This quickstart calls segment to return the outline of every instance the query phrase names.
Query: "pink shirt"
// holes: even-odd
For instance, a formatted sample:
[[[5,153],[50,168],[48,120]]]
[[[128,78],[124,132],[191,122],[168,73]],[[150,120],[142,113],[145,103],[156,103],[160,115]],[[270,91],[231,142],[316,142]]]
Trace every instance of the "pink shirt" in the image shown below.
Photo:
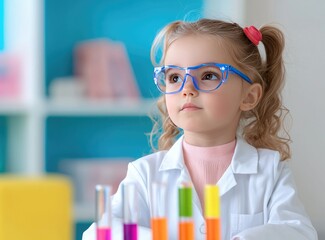
[[[183,141],[183,148],[184,160],[192,180],[193,185],[199,197],[202,206],[204,206],[204,186],[207,184],[216,184],[221,177],[224,173],[230,164],[233,156],[236,144],[236,140],[232,141],[232,142],[222,145],[210,147],[200,147],[191,145]]]

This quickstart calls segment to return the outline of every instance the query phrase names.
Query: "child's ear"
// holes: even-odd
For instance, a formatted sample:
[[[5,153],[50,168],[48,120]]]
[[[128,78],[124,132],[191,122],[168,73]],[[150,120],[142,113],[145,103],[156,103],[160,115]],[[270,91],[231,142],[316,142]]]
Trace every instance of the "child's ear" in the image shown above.
[[[262,94],[262,86],[260,85],[261,84],[255,83],[246,88],[246,89],[240,108],[243,111],[248,111],[254,108],[259,102],[261,98]]]

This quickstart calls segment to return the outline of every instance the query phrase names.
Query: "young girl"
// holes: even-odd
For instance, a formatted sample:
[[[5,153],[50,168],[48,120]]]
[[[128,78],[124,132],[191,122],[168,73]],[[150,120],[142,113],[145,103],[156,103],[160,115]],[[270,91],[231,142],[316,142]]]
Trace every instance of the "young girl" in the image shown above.
[[[167,211],[169,239],[178,240],[178,187],[183,182],[192,182],[194,187],[193,208],[195,224],[195,240],[205,239],[205,230],[203,189],[206,184],[216,184],[220,187],[221,203],[222,239],[259,240],[263,239],[290,240],[317,240],[317,235],[298,197],[291,171],[286,160],[290,158],[289,139],[278,136],[282,129],[283,114],[286,110],[281,104],[281,92],[284,81],[284,67],[282,55],[284,47],[284,38],[280,30],[271,26],[265,26],[258,30],[254,26],[243,28],[237,24],[217,20],[201,19],[196,22],[188,22],[176,21],[165,27],[155,39],[152,50],[152,61],[157,66],[154,71],[155,84],[163,94],[157,103],[162,117],[162,129],[156,123],[153,133],[161,133],[158,143],[159,151],[129,164],[127,176],[122,183],[135,182],[138,190],[138,223],[140,227],[140,239],[150,239],[150,233],[147,237],[145,229],[150,232],[150,211],[153,204],[150,200],[152,182],[166,182],[168,191]],[[122,203],[122,192],[121,187],[114,196],[112,205],[114,220],[123,218]],[[83,235],[84,240],[95,239],[94,224]],[[113,236],[116,240],[122,231],[117,223],[113,229]],[[258,47],[262,42],[266,57],[263,61]],[[159,62],[155,63],[159,53],[163,53]]]

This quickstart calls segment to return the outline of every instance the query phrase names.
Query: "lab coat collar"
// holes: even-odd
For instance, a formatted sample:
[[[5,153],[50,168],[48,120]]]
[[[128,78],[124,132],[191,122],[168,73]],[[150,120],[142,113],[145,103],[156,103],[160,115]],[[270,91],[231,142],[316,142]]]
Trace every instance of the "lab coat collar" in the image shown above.
[[[217,184],[220,189],[220,196],[222,196],[235,186],[237,185],[235,174],[256,174],[258,170],[258,153],[256,148],[248,144],[244,139],[237,135],[237,140],[235,149],[231,164],[227,169],[223,175],[219,180]],[[162,171],[176,169],[183,170],[180,175],[179,182],[190,181],[190,177],[188,172],[185,166],[182,147],[183,136],[181,136],[166,154],[160,166],[159,171]],[[201,210],[200,204],[198,198],[195,193],[194,198],[195,205]]]
[[[252,174],[257,173],[258,167],[258,154],[256,148],[248,144],[244,139],[237,135],[237,141],[234,153],[231,164],[231,169],[233,173],[238,174]],[[166,154],[160,166],[159,171],[174,169],[184,169],[185,166],[182,148],[182,143],[184,136],[181,136]]]
[[[182,146],[183,138],[183,134],[175,143],[171,148],[166,154],[160,166],[159,171],[174,169],[184,169],[185,166],[184,161]]]

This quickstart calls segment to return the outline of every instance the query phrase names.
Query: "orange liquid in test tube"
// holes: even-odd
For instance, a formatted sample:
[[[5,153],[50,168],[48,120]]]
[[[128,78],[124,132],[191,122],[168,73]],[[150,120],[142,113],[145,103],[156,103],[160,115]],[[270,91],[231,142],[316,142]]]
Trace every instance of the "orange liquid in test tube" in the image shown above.
[[[151,210],[151,222],[152,236],[152,240],[168,240],[168,229],[167,224],[168,226],[167,215],[167,210],[166,206],[167,202],[167,188],[165,183],[160,182],[153,182],[151,188],[151,200],[153,204],[153,206]]]
[[[152,235],[152,239],[155,240],[168,240],[167,222],[167,218],[152,218],[151,221]]]
[[[206,222],[207,236],[206,240],[219,240],[221,235],[220,229],[221,229],[220,223],[220,219],[216,219],[212,218],[210,219],[206,219]]]
[[[195,239],[194,236],[194,223],[191,221],[187,222],[180,222],[179,225],[179,240],[190,240]]]

